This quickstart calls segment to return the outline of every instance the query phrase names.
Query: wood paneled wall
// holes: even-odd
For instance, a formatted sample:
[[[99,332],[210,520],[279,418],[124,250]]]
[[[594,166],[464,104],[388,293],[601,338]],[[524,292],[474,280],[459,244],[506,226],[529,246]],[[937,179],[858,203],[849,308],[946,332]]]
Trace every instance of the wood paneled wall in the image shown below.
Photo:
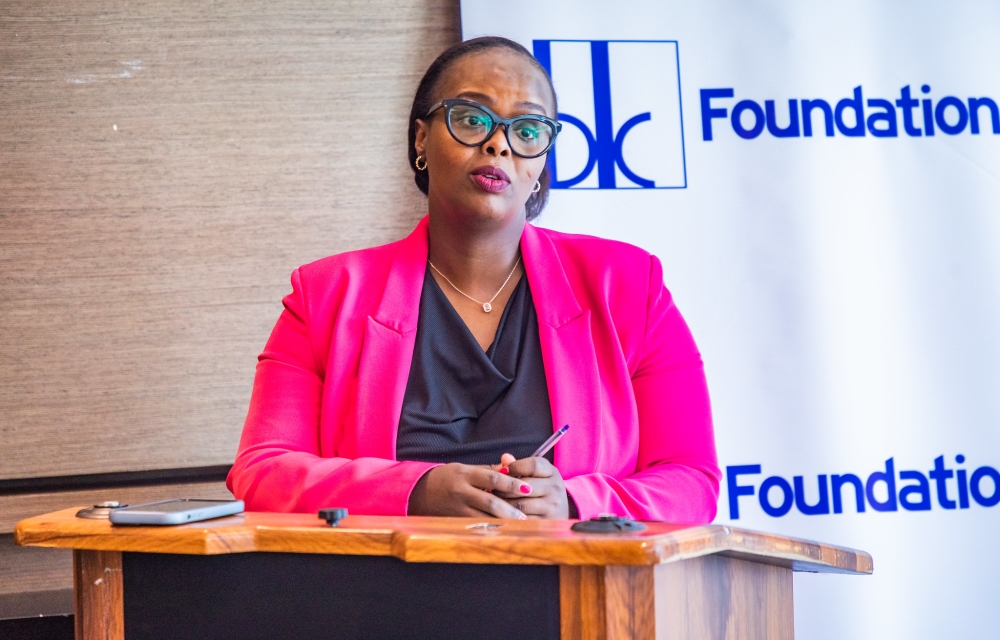
[[[404,236],[426,210],[425,200],[413,184],[406,153],[406,119],[416,82],[436,55],[459,38],[458,0],[170,0],[4,0],[0,6],[0,480],[222,465],[232,462],[246,411],[257,357],[279,313],[292,268],[326,255],[392,241]],[[0,498],[0,511],[27,515],[33,501],[25,493]],[[82,501],[81,494],[38,495],[38,512]],[[150,489],[86,494],[144,496],[157,495]]]
[[[406,119],[415,86],[430,60],[459,37],[457,0],[219,0],[126,1],[120,0],[5,0],[0,15],[0,443],[0,479],[223,464],[232,460],[248,402],[255,361],[276,319],[292,268],[325,255],[395,240],[407,233],[426,208],[406,163]]]

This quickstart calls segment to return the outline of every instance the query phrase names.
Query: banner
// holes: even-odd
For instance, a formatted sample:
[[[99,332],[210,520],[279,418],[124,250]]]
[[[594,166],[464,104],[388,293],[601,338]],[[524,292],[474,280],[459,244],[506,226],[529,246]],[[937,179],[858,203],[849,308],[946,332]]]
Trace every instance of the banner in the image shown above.
[[[995,606],[1000,560],[1000,206],[1000,4],[963,0],[947,3],[877,2],[805,3],[783,0],[760,2],[491,2],[462,0],[462,36],[504,35],[525,45],[553,75],[564,129],[550,160],[555,186],[541,226],[623,240],[643,247],[662,259],[666,280],[702,351],[712,396],[723,483],[717,522],[860,548],[873,554],[876,572],[870,577],[795,574],[796,636],[803,639],[986,638],[1000,635],[1000,607]]]

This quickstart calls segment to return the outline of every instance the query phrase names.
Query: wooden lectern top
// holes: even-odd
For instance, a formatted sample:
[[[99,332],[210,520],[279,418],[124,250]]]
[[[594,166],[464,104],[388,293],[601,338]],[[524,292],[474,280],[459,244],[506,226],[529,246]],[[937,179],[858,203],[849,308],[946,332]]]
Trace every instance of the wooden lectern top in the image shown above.
[[[15,541],[22,545],[102,551],[123,551],[207,555],[252,552],[276,552],[384,556],[393,556],[407,562],[427,562],[485,564],[601,565],[637,566],[662,564],[713,554],[720,554],[809,572],[869,574],[874,570],[871,556],[863,551],[719,525],[693,525],[649,522],[647,531],[625,534],[583,534],[570,531],[572,520],[508,520],[422,517],[350,516],[332,528],[314,515],[248,512],[240,515],[178,526],[112,526],[109,521],[77,518],[78,506],[21,521],[15,528]]]

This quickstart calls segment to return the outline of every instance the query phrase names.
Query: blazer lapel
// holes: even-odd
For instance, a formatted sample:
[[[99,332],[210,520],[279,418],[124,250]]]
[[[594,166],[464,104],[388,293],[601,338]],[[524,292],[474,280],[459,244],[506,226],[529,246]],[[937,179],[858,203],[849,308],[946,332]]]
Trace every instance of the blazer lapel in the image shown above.
[[[428,252],[427,221],[426,216],[408,237],[399,243],[389,271],[381,301],[375,313],[367,317],[363,343],[360,355],[357,388],[357,449],[359,457],[375,457],[395,460],[397,429],[414,348],[419,312],[419,306]]]
[[[553,419],[554,430],[568,423],[571,429],[555,448],[555,463],[562,473],[569,476],[592,472],[600,456],[602,421],[602,397],[598,364],[591,329],[591,311],[582,309],[574,293],[552,240],[532,225],[526,223],[521,245],[525,268],[539,320],[539,336]]]

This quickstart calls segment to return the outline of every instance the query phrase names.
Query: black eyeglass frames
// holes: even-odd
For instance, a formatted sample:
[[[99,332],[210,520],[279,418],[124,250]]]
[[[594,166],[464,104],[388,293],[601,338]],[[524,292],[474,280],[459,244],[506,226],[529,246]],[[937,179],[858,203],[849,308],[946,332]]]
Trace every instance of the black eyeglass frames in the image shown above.
[[[545,154],[553,145],[562,125],[557,121],[545,116],[530,114],[522,115],[507,119],[502,118],[487,107],[471,100],[455,98],[443,100],[433,105],[428,111],[425,118],[441,108],[445,108],[445,119],[450,133],[457,142],[467,146],[479,146],[492,137],[499,126],[503,125],[508,144],[515,155],[525,158],[535,158]]]

